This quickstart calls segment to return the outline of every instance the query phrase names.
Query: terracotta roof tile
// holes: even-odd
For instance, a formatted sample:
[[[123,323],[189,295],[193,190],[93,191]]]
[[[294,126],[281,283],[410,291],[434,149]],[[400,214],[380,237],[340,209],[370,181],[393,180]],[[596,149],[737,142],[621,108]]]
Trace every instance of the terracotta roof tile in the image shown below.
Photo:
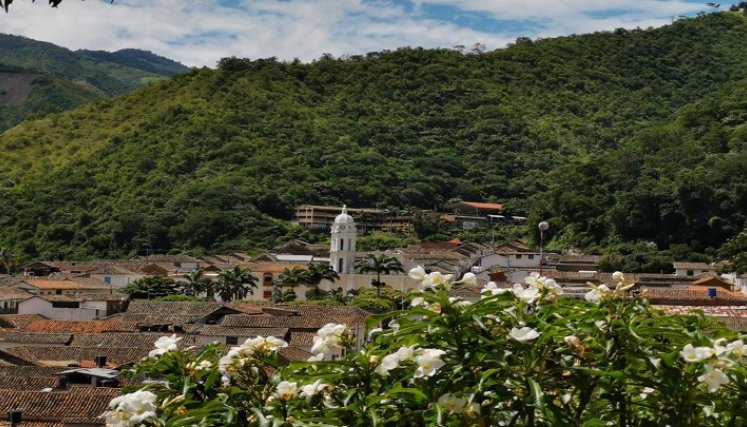
[[[93,279],[85,280],[77,278],[73,280],[66,278],[63,280],[39,279],[34,279],[24,278],[21,283],[25,283],[38,289],[49,290],[55,290],[59,289],[64,290],[77,290],[81,291],[88,290],[107,290],[111,287],[100,281]]]
[[[287,363],[294,361],[306,361],[315,354],[302,349],[294,347],[286,347],[278,351],[281,360]]]
[[[80,388],[76,387],[67,391],[49,392],[9,390],[0,390],[0,413],[6,414],[11,410],[18,409],[23,411],[23,419],[30,421],[40,421],[104,425],[104,419],[100,416],[107,410],[110,400],[121,394],[121,389],[101,388]]]
[[[71,343],[71,347],[88,348],[131,348],[153,350],[155,341],[167,334],[164,333],[75,333]],[[182,339],[179,343],[180,349],[197,344],[194,336],[181,335]]]
[[[138,326],[137,322],[132,322],[110,321],[106,322],[98,321],[69,321],[40,319],[36,319],[19,328],[27,332],[45,332],[50,333],[69,332],[73,333],[78,332],[98,333],[113,332],[134,332],[138,330]]]
[[[69,333],[37,333],[21,332],[12,330],[10,331],[0,331],[0,343],[38,344],[53,345],[66,345],[71,342],[72,335]]]
[[[286,328],[253,328],[231,327],[225,327],[217,325],[205,325],[200,331],[199,333],[204,336],[231,336],[251,338],[259,336],[273,336],[279,338],[285,338],[290,330]]]
[[[289,345],[293,347],[302,347],[307,348],[313,346],[313,339],[316,334],[315,332],[305,332],[299,331],[297,332],[292,332],[290,335],[290,340]]]
[[[94,347],[15,347],[5,349],[0,352],[0,358],[3,353],[21,358],[43,366],[67,366],[75,363],[80,364],[84,361],[94,361],[96,357],[102,355],[107,357],[107,366],[117,367],[139,361],[149,353],[150,349],[134,348]]]
[[[33,321],[38,320],[48,320],[47,318],[41,315],[37,314],[9,314],[5,315],[0,315],[0,325],[4,328],[22,328],[24,327]]]

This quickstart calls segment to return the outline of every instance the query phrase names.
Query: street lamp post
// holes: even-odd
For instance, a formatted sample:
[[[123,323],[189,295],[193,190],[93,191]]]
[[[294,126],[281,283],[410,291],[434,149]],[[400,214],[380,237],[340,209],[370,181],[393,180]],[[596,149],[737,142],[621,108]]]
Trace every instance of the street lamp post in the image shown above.
[[[543,273],[544,256],[543,254],[544,236],[544,232],[549,229],[549,223],[546,221],[542,221],[538,224],[538,228],[540,231],[540,266],[539,273],[541,277]]]

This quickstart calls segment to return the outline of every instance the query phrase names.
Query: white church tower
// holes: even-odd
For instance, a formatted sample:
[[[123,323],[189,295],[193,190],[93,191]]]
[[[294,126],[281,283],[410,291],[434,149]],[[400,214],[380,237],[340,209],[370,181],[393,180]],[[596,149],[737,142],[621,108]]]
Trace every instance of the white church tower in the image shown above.
[[[347,212],[346,206],[343,206],[342,211],[335,219],[331,229],[330,266],[339,274],[354,274],[357,231],[354,220]]]

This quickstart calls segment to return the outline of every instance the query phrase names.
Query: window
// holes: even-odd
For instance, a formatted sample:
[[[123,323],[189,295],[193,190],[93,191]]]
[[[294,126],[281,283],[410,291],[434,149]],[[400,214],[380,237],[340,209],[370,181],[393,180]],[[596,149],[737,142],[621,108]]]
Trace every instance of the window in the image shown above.
[[[522,257],[522,255],[521,254],[517,254],[516,257],[516,259],[521,259]]]
[[[79,302],[61,301],[55,301],[53,302],[52,303],[52,307],[55,308],[77,308],[81,307]]]
[[[268,300],[272,298],[272,291],[270,290],[265,290],[263,293],[263,298]]]
[[[111,284],[112,280],[110,276],[105,276],[104,279],[105,284]]]
[[[342,251],[344,250],[344,239],[341,238],[339,241],[340,242],[340,246],[339,250]]]
[[[338,273],[342,273],[343,267],[343,259],[339,259],[338,266]]]
[[[534,259],[534,255],[530,254],[531,255],[527,255],[528,259]]]
[[[229,345],[234,345],[238,344],[238,337],[233,336],[230,336],[226,337],[226,344]]]
[[[694,271],[692,270],[687,270],[686,275],[688,276],[692,276],[694,275]]]
[[[62,290],[59,289],[54,292],[58,295],[62,295]]]

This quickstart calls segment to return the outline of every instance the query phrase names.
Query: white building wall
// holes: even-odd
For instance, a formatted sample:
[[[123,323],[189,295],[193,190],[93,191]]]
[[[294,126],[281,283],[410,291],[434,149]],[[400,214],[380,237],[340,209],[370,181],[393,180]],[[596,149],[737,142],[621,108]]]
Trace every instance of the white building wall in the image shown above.
[[[99,280],[108,285],[110,285],[116,288],[121,288],[126,286],[130,283],[141,278],[146,277],[146,275],[134,274],[92,274],[91,277]],[[107,282],[107,277],[109,278],[109,282]]]
[[[40,298],[30,298],[20,303],[18,309],[18,314],[39,314],[54,320],[96,320],[106,316],[107,303],[104,301],[87,301],[81,304],[79,308],[57,308],[52,306],[52,303]]]

